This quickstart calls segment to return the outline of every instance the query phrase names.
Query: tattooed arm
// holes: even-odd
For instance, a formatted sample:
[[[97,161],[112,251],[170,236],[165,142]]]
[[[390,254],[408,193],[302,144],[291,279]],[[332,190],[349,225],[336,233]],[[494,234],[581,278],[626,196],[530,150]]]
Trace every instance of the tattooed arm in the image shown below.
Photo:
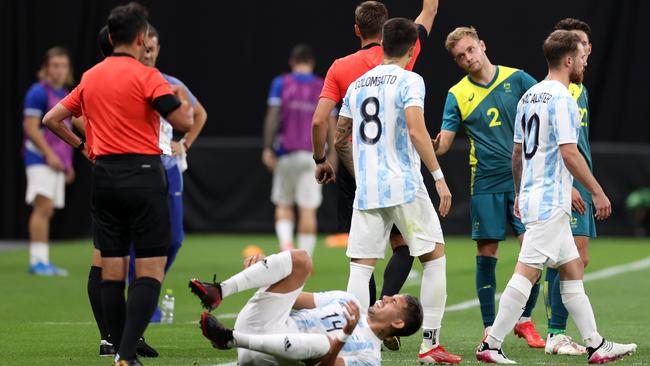
[[[338,156],[340,160],[353,177],[354,175],[354,166],[352,152],[352,147],[349,138],[352,132],[353,119],[341,116],[340,116],[338,120],[336,132],[335,145]]]

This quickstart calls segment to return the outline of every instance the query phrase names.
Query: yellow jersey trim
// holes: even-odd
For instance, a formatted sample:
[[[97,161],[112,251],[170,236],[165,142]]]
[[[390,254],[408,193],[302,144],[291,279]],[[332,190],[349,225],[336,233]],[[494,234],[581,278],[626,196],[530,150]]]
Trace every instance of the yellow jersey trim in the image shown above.
[[[453,94],[456,99],[461,116],[461,121],[464,121],[481,103],[490,93],[506,79],[519,70],[518,69],[502,66],[497,66],[497,74],[496,79],[491,82],[488,87],[480,86],[474,83],[469,79],[469,75],[466,76],[450,89],[449,92]]]

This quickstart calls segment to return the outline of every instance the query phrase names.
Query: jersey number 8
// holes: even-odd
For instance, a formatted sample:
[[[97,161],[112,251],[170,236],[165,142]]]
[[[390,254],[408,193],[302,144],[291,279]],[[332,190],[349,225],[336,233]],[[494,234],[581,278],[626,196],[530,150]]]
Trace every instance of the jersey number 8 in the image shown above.
[[[538,115],[535,113],[526,121],[525,116],[522,116],[521,122],[522,126],[522,130],[524,135],[523,148],[524,152],[524,156],[526,160],[530,160],[534,156],[537,151],[539,142],[539,128],[540,120]],[[532,147],[529,145],[532,141]],[[533,142],[530,138],[534,138]]]
[[[380,139],[382,132],[381,122],[378,117],[379,111],[379,100],[375,97],[368,97],[362,102],[361,109],[361,113],[363,117],[363,121],[360,125],[359,132],[364,143],[371,145],[376,144]]]

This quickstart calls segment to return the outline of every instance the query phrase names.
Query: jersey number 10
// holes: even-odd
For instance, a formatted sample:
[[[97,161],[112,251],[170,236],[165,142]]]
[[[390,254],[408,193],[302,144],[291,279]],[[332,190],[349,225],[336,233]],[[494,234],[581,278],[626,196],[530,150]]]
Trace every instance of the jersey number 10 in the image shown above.
[[[540,120],[538,115],[535,112],[526,123],[525,114],[521,120],[522,130],[524,135],[523,144],[524,156],[526,160],[530,160],[534,156],[537,151],[539,142],[539,128]],[[532,142],[531,139],[535,139]]]
[[[379,110],[379,100],[375,97],[367,97],[362,103],[361,108],[361,112],[363,119],[362,123],[360,125],[359,132],[362,140],[365,144],[374,145],[379,141],[382,133],[382,127],[380,119],[378,118]]]

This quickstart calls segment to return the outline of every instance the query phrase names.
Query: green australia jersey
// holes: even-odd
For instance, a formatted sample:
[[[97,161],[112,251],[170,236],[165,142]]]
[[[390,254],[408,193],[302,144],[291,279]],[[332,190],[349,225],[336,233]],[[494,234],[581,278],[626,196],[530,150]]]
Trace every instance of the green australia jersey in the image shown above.
[[[588,100],[588,93],[584,84],[577,85],[572,82],[569,86],[569,92],[577,102],[580,114],[581,122],[581,129],[579,134],[577,148],[584,157],[591,171],[593,171],[591,153],[589,141],[589,130],[590,126]],[[583,199],[588,202],[592,202],[591,194],[584,186],[575,179],[574,180],[574,186],[580,193]]]
[[[444,108],[442,130],[457,132],[462,124],[467,132],[470,144],[469,161],[471,176],[470,194],[498,193],[515,191],[512,173],[512,157],[514,126],[518,102],[525,92],[538,82],[523,70],[498,65],[495,75],[490,84],[484,85],[476,83],[466,76],[449,90]]]

